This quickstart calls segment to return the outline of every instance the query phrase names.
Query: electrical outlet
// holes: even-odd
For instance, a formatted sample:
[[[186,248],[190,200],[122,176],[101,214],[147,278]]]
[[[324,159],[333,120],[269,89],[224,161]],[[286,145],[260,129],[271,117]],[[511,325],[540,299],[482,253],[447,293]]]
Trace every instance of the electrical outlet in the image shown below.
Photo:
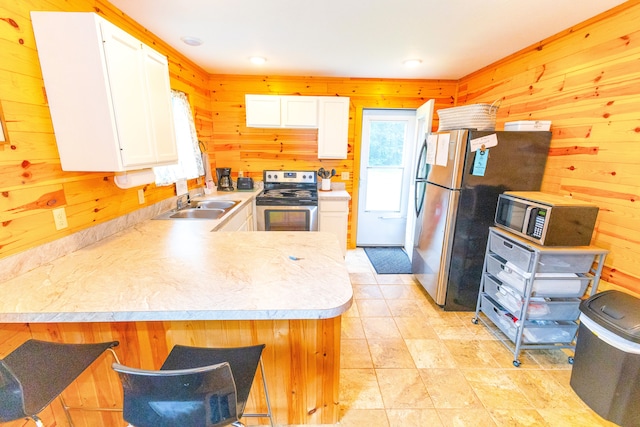
[[[145,203],[145,199],[144,190],[142,189],[138,189],[138,200],[139,204],[143,204]]]
[[[344,180],[349,180],[350,178],[350,173],[348,172],[341,172],[341,179]]]
[[[60,230],[68,227],[68,225],[65,208],[61,207],[62,208],[53,209],[52,212],[55,224],[56,230]]]

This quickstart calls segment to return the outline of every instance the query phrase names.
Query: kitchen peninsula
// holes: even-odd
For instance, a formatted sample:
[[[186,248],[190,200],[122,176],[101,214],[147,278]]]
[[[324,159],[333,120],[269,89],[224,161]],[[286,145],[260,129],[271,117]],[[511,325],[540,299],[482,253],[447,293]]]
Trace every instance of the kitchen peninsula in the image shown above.
[[[334,234],[321,232],[211,232],[211,221],[146,221],[0,284],[0,328],[22,328],[26,337],[65,342],[121,341],[116,351],[125,365],[157,370],[174,344],[219,347],[265,343],[264,362],[272,409],[277,424],[325,424],[337,422],[341,316],[351,305],[352,289],[338,242]],[[90,407],[122,407],[120,385],[106,357],[63,394],[68,404]],[[74,420],[84,419],[86,425],[122,425],[120,413],[74,411]],[[247,412],[265,412],[264,395],[254,387]],[[0,344],[0,352],[6,355],[18,342]],[[53,413],[58,420],[59,413],[54,406]]]

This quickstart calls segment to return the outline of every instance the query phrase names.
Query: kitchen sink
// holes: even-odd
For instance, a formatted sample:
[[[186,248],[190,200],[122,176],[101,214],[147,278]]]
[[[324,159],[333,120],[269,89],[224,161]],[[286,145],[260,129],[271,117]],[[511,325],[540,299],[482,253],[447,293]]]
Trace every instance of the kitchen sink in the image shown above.
[[[173,209],[163,213],[153,218],[157,220],[178,219],[206,219],[210,220],[223,218],[222,217],[240,202],[239,201],[227,200],[205,200],[201,201],[193,201],[190,206],[179,210]]]
[[[177,211],[168,217],[171,219],[218,219],[224,215],[226,211],[222,209],[202,209],[190,208]]]
[[[232,208],[239,203],[239,201],[229,200],[206,200],[202,201],[198,201],[192,202],[192,206],[195,206],[196,209],[220,209],[227,210]]]

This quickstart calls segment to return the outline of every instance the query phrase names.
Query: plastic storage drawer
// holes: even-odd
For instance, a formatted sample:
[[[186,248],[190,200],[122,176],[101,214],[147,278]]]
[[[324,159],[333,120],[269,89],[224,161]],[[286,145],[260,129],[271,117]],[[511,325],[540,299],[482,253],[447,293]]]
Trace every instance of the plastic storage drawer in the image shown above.
[[[551,320],[532,320],[525,323],[523,330],[523,342],[527,344],[542,344],[565,343],[572,342],[575,337],[578,326],[575,322],[570,322]],[[509,311],[488,297],[482,295],[481,306],[482,312],[506,335],[515,342],[517,330],[516,323],[518,320],[513,318]]]
[[[571,254],[558,252],[546,252],[540,254],[536,271],[540,273],[586,273],[590,271],[594,261],[595,255],[591,254]],[[505,259],[507,259],[518,268],[524,271],[532,271],[535,252],[527,248],[494,233],[490,233],[489,242],[490,251]]]
[[[588,285],[591,279],[589,277],[578,275],[571,273],[542,273],[543,277],[539,274],[536,275],[531,291],[531,295],[537,297],[568,298],[575,298],[583,296]],[[510,264],[494,255],[487,257],[487,272],[496,278],[501,284],[506,284],[523,295],[525,294],[526,281],[525,274],[517,269],[510,267]]]
[[[577,320],[580,314],[579,305],[581,300],[578,298],[571,298],[553,299],[536,297],[532,297],[529,301],[527,312],[527,319],[546,320],[558,320],[573,321]],[[524,301],[524,297],[507,285],[503,285],[489,275],[485,275],[484,290],[489,296],[505,308],[518,317],[521,312]]]

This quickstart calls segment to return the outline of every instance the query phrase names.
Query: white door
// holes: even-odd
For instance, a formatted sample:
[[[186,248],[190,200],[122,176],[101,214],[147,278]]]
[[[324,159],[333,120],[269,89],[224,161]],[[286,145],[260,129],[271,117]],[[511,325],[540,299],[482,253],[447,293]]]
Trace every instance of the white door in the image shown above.
[[[416,111],[416,131],[414,141],[413,151],[414,155],[411,160],[411,180],[409,186],[409,193],[408,208],[404,248],[410,260],[412,260],[415,235],[416,218],[415,199],[414,195],[416,190],[414,181],[419,153],[427,134],[431,132],[434,106],[435,100],[429,100],[428,102],[419,107]]]
[[[362,146],[360,164],[360,173],[358,215],[356,238],[356,246],[404,246],[407,220],[409,188],[412,177],[413,156],[415,141],[416,110],[363,110]]]

